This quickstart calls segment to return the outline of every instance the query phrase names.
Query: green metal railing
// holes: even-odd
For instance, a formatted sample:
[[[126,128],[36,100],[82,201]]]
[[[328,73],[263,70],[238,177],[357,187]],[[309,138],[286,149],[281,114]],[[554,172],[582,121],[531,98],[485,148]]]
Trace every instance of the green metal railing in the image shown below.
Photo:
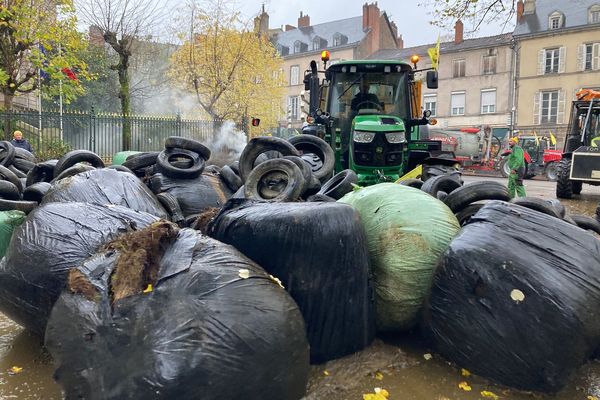
[[[116,114],[95,113],[93,110],[89,112],[53,112],[19,111],[0,111],[0,122],[5,138],[10,139],[14,130],[20,130],[31,144],[39,160],[59,157],[70,149],[84,149],[93,151],[106,160],[111,160],[114,154],[123,150],[122,133],[124,117]],[[178,136],[195,139],[205,143],[213,140],[221,125],[220,121],[192,120],[184,119],[179,116],[149,116],[136,115],[127,117],[131,125],[131,150],[144,151],[158,151],[163,148],[165,137]]]

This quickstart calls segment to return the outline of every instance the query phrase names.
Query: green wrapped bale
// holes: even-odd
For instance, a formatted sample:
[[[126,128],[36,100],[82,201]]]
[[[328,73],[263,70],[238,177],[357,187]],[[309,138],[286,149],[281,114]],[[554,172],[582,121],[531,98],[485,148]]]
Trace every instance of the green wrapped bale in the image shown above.
[[[384,183],[350,192],[339,201],[352,205],[359,213],[366,232],[373,271],[376,296],[376,317],[378,331],[401,331],[409,329],[415,325],[420,311],[430,287],[434,270],[450,243],[460,229],[460,225],[451,210],[443,203],[430,195],[415,188],[391,183]]]
[[[11,211],[4,211],[0,212],[0,258],[4,257],[4,256],[9,245],[14,229],[23,223],[27,215],[21,211],[13,210]]]

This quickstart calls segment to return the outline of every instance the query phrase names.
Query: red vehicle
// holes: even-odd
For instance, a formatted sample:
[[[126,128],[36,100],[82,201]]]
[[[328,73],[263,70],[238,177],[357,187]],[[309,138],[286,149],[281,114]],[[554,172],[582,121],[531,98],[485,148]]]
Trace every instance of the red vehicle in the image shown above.
[[[525,159],[527,164],[527,168],[525,177],[530,178],[537,176],[544,175],[549,181],[557,181],[557,167],[562,158],[562,152],[553,148],[549,143],[549,139],[545,137],[533,136],[519,136],[519,144],[523,149],[525,153]],[[500,164],[500,170],[503,176],[507,178],[510,173],[507,163],[507,157],[504,157]],[[502,154],[505,155],[510,154],[510,150]]]

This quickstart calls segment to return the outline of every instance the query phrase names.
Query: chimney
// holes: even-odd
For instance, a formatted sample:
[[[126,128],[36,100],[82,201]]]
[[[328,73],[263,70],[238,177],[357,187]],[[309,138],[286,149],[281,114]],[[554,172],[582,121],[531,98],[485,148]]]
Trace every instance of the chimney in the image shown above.
[[[102,30],[98,27],[92,24],[89,28],[89,41],[92,45],[100,47],[104,47],[105,43]]]
[[[397,43],[398,49],[403,49],[404,47],[404,43],[402,35],[399,35],[397,38]]]
[[[365,3],[363,6],[363,32],[370,28],[374,29],[379,27],[380,11],[377,2],[371,4]]]
[[[519,0],[517,3],[517,23],[520,23],[523,17],[524,11],[524,4],[522,0]]]
[[[254,19],[254,31],[259,34],[262,35],[266,36],[268,35],[269,27],[269,16],[266,12],[263,3],[261,14]]]
[[[285,30],[286,32],[289,31],[296,29],[296,27],[288,24],[285,25]]]
[[[524,10],[523,14],[525,15],[530,14],[534,14],[536,10],[536,1],[534,0],[525,0],[524,3]]]
[[[459,44],[463,42],[464,38],[464,26],[461,20],[460,19],[456,21],[455,28],[455,44]]]
[[[309,15],[303,15],[302,11],[300,12],[300,16],[298,19],[298,28],[310,27],[310,19]]]

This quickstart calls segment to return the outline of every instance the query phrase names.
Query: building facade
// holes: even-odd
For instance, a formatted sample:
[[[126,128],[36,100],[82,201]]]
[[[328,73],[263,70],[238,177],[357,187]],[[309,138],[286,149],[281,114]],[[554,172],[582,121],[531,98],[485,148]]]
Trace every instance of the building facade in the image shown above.
[[[518,2],[517,23],[514,34],[518,51],[516,81],[518,102],[517,111],[517,129],[523,133],[535,133],[539,135],[548,135],[552,132],[557,138],[560,145],[565,139],[571,104],[576,92],[583,88],[600,89],[600,0],[582,0],[565,2],[556,0],[527,0]]]
[[[268,34],[284,61],[283,74],[284,78],[287,83],[285,98],[282,102],[282,113],[279,124],[284,127],[295,128],[301,127],[309,106],[303,103],[301,94],[304,90],[304,74],[312,60],[317,61],[320,70],[323,66],[320,57],[322,50],[328,50],[331,54],[330,64],[344,60],[363,59],[382,48],[396,49],[402,46],[402,39],[398,35],[396,24],[390,21],[386,13],[381,11],[376,2],[371,4],[364,3],[362,16],[313,25],[311,25],[309,16],[301,12],[297,22],[297,27],[290,25],[277,29],[268,29]],[[264,11],[255,21],[255,29],[265,31],[268,27],[268,16]]]
[[[513,104],[513,71],[514,55],[511,35],[507,34],[473,39],[463,39],[463,22],[457,21],[455,28],[454,41],[440,43],[439,88],[434,91],[423,86],[422,103],[423,110],[429,110],[438,121],[437,129],[454,129],[468,127],[490,127],[496,136],[503,137],[509,129]],[[428,54],[428,49],[435,47],[435,43],[398,50],[381,50],[370,57],[372,59],[391,59],[409,61],[412,55],[419,55],[421,60],[418,68],[428,68],[432,66]]]

